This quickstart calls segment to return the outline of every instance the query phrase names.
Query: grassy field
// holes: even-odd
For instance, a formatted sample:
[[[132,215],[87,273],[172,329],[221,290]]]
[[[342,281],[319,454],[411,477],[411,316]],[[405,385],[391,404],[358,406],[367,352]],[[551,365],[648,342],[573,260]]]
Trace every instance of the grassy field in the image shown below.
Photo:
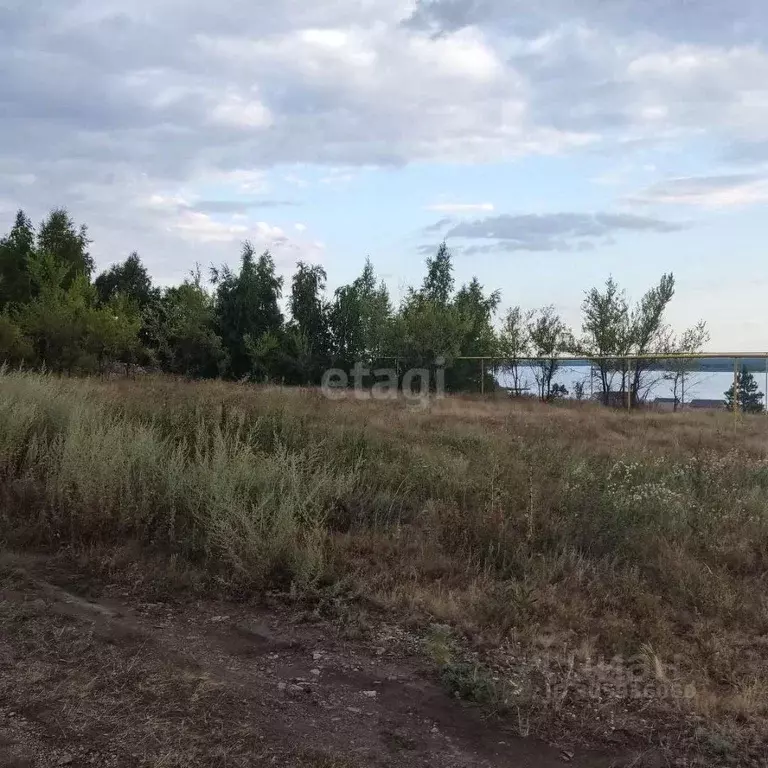
[[[765,752],[768,731],[768,419],[713,413],[652,414],[450,397],[417,411],[400,402],[328,401],[317,391],[185,382],[162,378],[107,383],[7,372],[0,374],[0,468],[3,492],[0,537],[11,550],[69,551],[114,576],[138,547],[152,563],[162,562],[167,584],[246,597],[268,589],[345,610],[344,605],[366,606],[422,631],[447,688],[516,720],[521,734],[545,735],[553,728],[579,728],[585,740],[645,740],[688,754],[701,753],[707,764],[746,764]]]

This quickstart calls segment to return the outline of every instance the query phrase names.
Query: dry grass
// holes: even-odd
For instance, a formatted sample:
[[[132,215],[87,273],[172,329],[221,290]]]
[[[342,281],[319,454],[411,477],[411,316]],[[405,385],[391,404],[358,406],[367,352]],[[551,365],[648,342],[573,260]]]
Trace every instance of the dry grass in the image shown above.
[[[589,407],[547,407],[534,404],[450,397],[418,411],[399,403],[327,401],[314,391],[175,381],[164,378],[104,383],[4,372],[0,378],[0,471],[5,491],[0,532],[13,545],[111,547],[129,540],[204,570],[222,584],[253,588],[288,585],[295,591],[354,589],[390,609],[426,621],[444,622],[489,647],[516,647],[582,662],[590,656],[641,660],[647,674],[661,684],[696,690],[684,702],[705,717],[736,722],[765,734],[768,625],[768,419],[744,418],[737,426],[728,414],[628,414]]]

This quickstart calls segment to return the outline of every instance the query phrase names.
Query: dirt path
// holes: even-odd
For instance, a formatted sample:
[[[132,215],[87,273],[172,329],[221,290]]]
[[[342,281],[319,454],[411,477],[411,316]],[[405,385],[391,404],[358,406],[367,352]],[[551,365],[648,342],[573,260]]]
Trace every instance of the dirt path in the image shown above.
[[[90,601],[50,582],[52,577],[16,567],[0,570],[0,766],[303,766],[319,768],[354,768],[366,766],[457,768],[468,766],[532,768],[604,768],[626,764],[617,759],[520,739],[512,727],[483,717],[479,710],[449,697],[434,681],[434,673],[409,634],[391,625],[375,628],[365,640],[352,638],[329,621],[298,622],[289,613],[218,602],[177,605],[135,602],[118,594]]]

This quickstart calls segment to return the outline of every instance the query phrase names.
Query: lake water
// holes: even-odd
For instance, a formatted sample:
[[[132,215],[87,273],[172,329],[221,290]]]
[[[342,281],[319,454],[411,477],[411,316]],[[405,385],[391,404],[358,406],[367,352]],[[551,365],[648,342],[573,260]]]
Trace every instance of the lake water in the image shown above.
[[[689,402],[693,399],[715,399],[724,400],[725,392],[733,385],[733,372],[692,372],[685,375],[685,401]],[[590,397],[590,368],[585,366],[570,367],[564,366],[555,373],[554,381],[566,386],[571,397],[574,393],[574,385],[580,381],[584,383],[585,398]],[[670,382],[662,380],[664,371],[654,371],[646,375],[648,380],[658,380],[647,399],[649,402],[658,397],[673,397],[673,392]],[[521,366],[521,378],[525,386],[532,387],[532,393],[536,393],[536,382],[531,367]],[[765,372],[752,372],[756,382],[763,393],[767,391]],[[506,386],[512,385],[507,376],[500,376],[499,381]],[[596,375],[592,391],[600,392],[599,381]],[[614,380],[613,389],[620,389],[620,378],[618,375]]]

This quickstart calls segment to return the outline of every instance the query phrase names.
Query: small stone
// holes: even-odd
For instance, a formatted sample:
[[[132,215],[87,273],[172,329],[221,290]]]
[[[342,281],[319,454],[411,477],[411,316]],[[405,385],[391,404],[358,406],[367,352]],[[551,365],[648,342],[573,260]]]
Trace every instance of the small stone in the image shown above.
[[[324,655],[325,654],[321,651],[315,651],[312,653],[312,657],[314,661],[319,661]]]
[[[361,714],[362,712],[363,711],[359,708],[355,707],[347,707],[347,711],[348,711],[355,714]]]
[[[284,682],[279,682],[277,688],[278,686],[278,690],[283,691],[285,691],[287,687],[286,683]]]
[[[377,696],[377,691],[373,690],[369,690],[367,691],[363,691],[363,695],[368,698],[376,698]]]
[[[321,672],[320,669],[312,669],[310,673],[314,676],[320,676]]]

